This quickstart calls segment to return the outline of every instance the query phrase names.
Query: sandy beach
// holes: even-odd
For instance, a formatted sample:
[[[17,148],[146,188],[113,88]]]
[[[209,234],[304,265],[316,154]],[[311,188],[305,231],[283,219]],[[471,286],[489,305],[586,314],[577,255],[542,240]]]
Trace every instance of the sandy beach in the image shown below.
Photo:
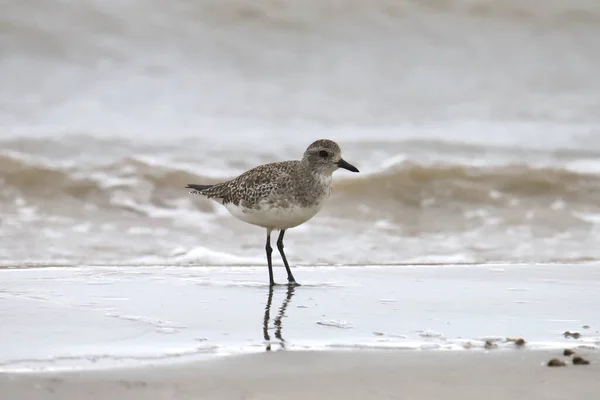
[[[600,359],[596,352],[589,358],[594,364],[586,366],[572,366],[550,368],[543,365],[550,357],[555,357],[558,352],[508,350],[495,352],[369,351],[335,352],[277,352],[239,356],[211,361],[176,364],[171,366],[147,367],[96,372],[72,372],[36,374],[6,374],[0,377],[0,387],[5,398],[82,400],[87,399],[280,399],[436,399],[443,398],[482,399],[541,399],[594,398],[600,389],[599,372]]]
[[[0,372],[0,390],[11,398],[38,399],[101,399],[105,398],[190,399],[351,398],[437,398],[450,395],[468,398],[561,399],[568,397],[588,398],[600,388],[598,379],[600,324],[596,306],[599,302],[600,269],[594,264],[556,265],[440,265],[305,267],[294,268],[301,286],[291,289],[284,285],[268,290],[265,267],[128,266],[62,267],[10,269],[0,270]],[[587,365],[572,365],[572,357],[561,355],[567,347],[591,362]],[[550,368],[545,364],[554,357],[567,362],[565,367]],[[276,268],[276,276],[281,281],[283,268]],[[521,348],[511,339],[524,338]],[[566,337],[564,331],[580,334]]]
[[[5,0],[0,19],[0,400],[307,399],[579,400],[600,398],[600,76],[600,1],[346,0],[127,0]],[[235,201],[227,190],[228,208],[190,192],[188,185],[213,185],[228,181],[261,164],[302,159],[308,146],[321,138],[335,141],[358,172],[338,170],[328,179],[338,153],[308,152],[313,167],[280,179],[247,179],[256,202]],[[315,217],[285,233],[285,253],[300,287],[269,286],[265,230],[239,220],[228,211],[233,204],[248,206],[253,216],[273,193],[281,206],[290,190],[300,206],[274,213],[272,227],[323,206]],[[275,230],[271,238],[276,283],[287,282]],[[554,358],[567,364],[558,368],[546,366]],[[590,364],[573,365],[579,355]]]

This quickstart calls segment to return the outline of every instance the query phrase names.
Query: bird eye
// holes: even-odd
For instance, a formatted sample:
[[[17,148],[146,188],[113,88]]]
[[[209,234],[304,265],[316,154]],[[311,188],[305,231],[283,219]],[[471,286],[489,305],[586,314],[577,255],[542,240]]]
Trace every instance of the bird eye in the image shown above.
[[[323,150],[322,149],[319,153],[319,156],[323,158],[329,157],[327,156],[329,155],[327,151]]]

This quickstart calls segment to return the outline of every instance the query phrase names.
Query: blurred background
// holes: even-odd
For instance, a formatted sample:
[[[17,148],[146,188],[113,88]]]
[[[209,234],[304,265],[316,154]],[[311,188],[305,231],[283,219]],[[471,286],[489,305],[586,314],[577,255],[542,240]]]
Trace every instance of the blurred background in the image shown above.
[[[0,0],[0,262],[6,265],[30,263],[137,263],[264,264],[264,230],[235,220],[222,207],[187,192],[186,183],[210,183],[228,179],[260,163],[299,158],[313,139],[328,138],[339,141],[346,159],[360,168],[361,174],[336,171],[334,197],[316,218],[287,234],[286,252],[293,264],[524,261],[579,261],[600,259],[600,72],[600,3],[596,0],[250,0]]]

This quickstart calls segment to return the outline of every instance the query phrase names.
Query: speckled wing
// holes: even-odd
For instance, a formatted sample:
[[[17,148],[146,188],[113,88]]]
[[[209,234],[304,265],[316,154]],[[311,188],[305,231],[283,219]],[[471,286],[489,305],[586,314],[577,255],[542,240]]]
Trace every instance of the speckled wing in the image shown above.
[[[285,192],[291,185],[292,179],[290,177],[296,167],[297,161],[290,161],[286,162],[280,162],[262,165],[254,168],[231,180],[219,184],[211,185],[188,185],[188,188],[195,189],[191,193],[204,195],[208,198],[212,198],[224,204],[230,203],[248,208],[253,208],[258,207],[261,202],[270,200],[276,201],[280,193]]]

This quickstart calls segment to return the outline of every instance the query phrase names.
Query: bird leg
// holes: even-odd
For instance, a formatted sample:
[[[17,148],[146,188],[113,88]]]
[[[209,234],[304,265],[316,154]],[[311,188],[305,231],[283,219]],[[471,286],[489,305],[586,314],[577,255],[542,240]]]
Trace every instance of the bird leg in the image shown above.
[[[270,286],[274,286],[275,284],[273,276],[272,263],[272,248],[270,244],[270,240],[271,230],[269,229],[267,230],[266,247],[265,246],[267,258],[269,274]]]
[[[288,282],[288,284],[293,285],[298,285],[295,280],[292,273],[285,255],[284,250],[283,237],[284,239],[285,230],[281,230],[277,241],[277,247],[282,258],[285,267],[287,272]]]

